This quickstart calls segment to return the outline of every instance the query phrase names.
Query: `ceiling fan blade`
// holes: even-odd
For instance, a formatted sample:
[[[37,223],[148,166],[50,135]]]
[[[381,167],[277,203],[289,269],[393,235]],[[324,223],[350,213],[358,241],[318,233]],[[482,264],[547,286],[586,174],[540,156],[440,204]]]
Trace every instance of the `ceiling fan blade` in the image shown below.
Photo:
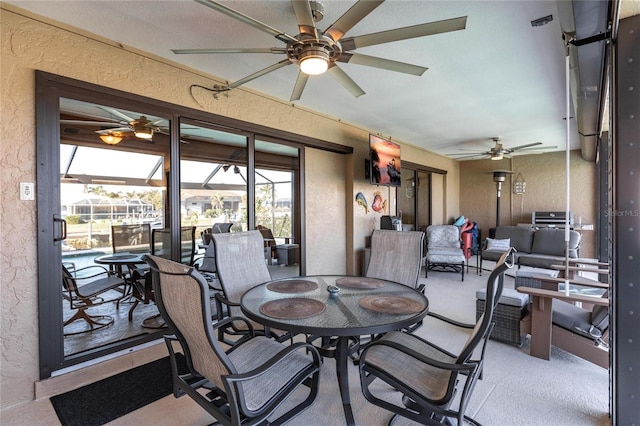
[[[291,0],[291,4],[292,4],[298,25],[300,33],[303,34],[307,34],[312,36],[316,39],[318,39],[318,32],[315,24],[315,20],[312,13],[311,7],[308,0]]]
[[[134,118],[132,118],[128,116],[116,109],[110,107],[98,105],[95,106],[111,114],[119,117],[124,120],[128,123],[134,121]]]
[[[246,53],[262,53],[283,54],[287,54],[286,48],[278,48],[274,47],[272,48],[225,48],[221,49],[217,48],[193,49],[172,49],[173,54],[223,54]]]
[[[488,155],[483,153],[481,154],[477,154],[467,155],[460,157],[456,158],[456,160],[469,159],[481,157],[488,157]]]
[[[308,75],[300,71],[299,73],[291,96],[290,101],[296,101],[300,99],[309,77]]]
[[[368,1],[361,0],[354,4],[354,5],[329,27],[325,30],[323,34],[328,36],[335,41],[339,41],[344,35],[348,31],[370,13],[381,4],[385,1],[384,0]]]
[[[237,11],[212,0],[193,0],[214,10],[224,14],[239,21],[271,35],[277,39],[285,42],[297,40],[293,37],[281,31]]]
[[[97,130],[96,129],[95,133],[102,134],[107,133],[118,132],[122,133],[123,132],[132,132],[132,129],[129,127],[119,127],[117,128],[113,128]]]
[[[340,57],[337,61],[348,63],[372,67],[419,76],[421,76],[428,68],[424,67],[377,57],[367,55],[345,52]]]
[[[536,147],[527,148],[523,149],[519,149],[518,151],[528,151],[528,152],[532,151],[545,150],[552,149],[556,149],[559,147],[557,146],[538,146]]]
[[[63,120],[65,119],[61,120],[60,121],[61,124],[74,125],[100,126],[111,126],[118,127],[122,125],[122,123],[118,122],[93,121],[75,120]]]
[[[328,73],[350,92],[356,98],[366,93],[343,71],[335,64],[329,68]]]
[[[471,156],[489,155],[487,152],[478,152],[472,153],[466,152],[468,153],[449,153],[444,155],[451,156],[468,156],[473,155]]]
[[[520,149],[532,147],[540,145],[542,145],[542,142],[535,142],[537,143],[532,143],[519,146],[511,148],[506,148],[510,151],[520,150]]]
[[[275,64],[254,73],[237,81],[225,86],[226,89],[231,89],[236,88],[246,83],[269,73],[291,64],[291,60],[290,62],[288,58]]]
[[[465,29],[467,16],[451,19],[427,23],[390,30],[374,33],[359,36],[349,37],[340,42],[344,50],[353,50],[358,48],[414,38],[454,31]]]

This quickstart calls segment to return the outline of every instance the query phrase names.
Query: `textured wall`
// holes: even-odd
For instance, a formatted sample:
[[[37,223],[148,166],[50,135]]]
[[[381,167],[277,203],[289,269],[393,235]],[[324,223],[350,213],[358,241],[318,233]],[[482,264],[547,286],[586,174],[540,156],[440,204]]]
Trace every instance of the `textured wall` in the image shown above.
[[[500,161],[485,160],[477,161],[466,161],[461,169],[460,207],[463,215],[478,223],[482,229],[483,237],[487,235],[489,228],[495,226],[496,198],[496,185],[493,181],[492,170],[510,170],[514,172],[502,186],[500,225],[516,225],[520,223],[530,223],[532,211],[565,211],[566,200],[565,191],[565,152],[518,156]],[[570,210],[574,212],[576,222],[580,216],[583,224],[594,224],[596,211],[596,164],[582,159],[579,150],[570,152]],[[580,255],[584,257],[593,257],[595,253],[595,231],[583,231]],[[526,184],[526,192],[522,195],[517,195],[512,192],[512,185],[520,173]]]
[[[305,210],[307,253],[306,258],[307,274],[346,274],[346,225],[344,212],[346,208],[345,185],[345,156],[315,149],[306,149],[305,154],[306,158],[305,177],[307,183],[305,188],[306,206]]]
[[[354,155],[345,157],[310,150],[309,154],[311,176],[317,176],[325,169],[336,173],[330,182],[336,193],[324,194],[324,187],[308,180],[306,205],[308,237],[308,256],[324,255],[322,267],[333,272],[354,268],[358,249],[364,248],[364,236],[370,234],[376,223],[375,216],[347,215],[354,212],[352,203],[358,190],[374,188],[364,182],[363,163],[368,153],[368,131],[341,122],[243,89],[237,89],[215,101],[209,93],[195,93],[196,101],[190,97],[188,86],[192,84],[210,86],[217,82],[211,77],[185,70],[165,61],[136,54],[109,40],[98,40],[82,32],[48,24],[43,19],[33,19],[13,6],[2,4],[1,17],[1,83],[0,140],[2,144],[0,222],[2,226],[1,265],[1,356],[0,377],[3,408],[31,400],[34,396],[34,384],[38,379],[38,358],[36,251],[36,204],[32,201],[19,201],[18,196],[19,182],[36,182],[35,143],[35,70],[40,70],[152,98],[354,147]],[[405,157],[416,163],[449,170],[451,177],[446,209],[455,217],[458,209],[458,165],[449,160],[400,143]],[[316,238],[328,226],[337,233],[345,232],[348,240]],[[322,271],[316,261],[308,258],[310,270]],[[343,182],[351,176],[355,182]],[[323,254],[325,250],[333,252],[327,256]]]

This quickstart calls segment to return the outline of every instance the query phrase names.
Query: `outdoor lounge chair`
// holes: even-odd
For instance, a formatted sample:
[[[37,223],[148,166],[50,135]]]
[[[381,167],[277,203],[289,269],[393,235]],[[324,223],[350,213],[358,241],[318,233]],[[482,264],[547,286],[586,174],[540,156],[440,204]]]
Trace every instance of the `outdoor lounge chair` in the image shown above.
[[[458,227],[451,225],[432,225],[427,228],[427,249],[425,265],[425,277],[428,277],[428,271],[431,270],[461,272],[462,281],[464,281],[464,266],[466,258],[462,249],[462,242]]]
[[[171,362],[173,381],[173,394],[177,398],[187,394],[222,425],[234,425],[283,424],[312,404],[317,395],[319,382],[320,356],[312,345],[300,342],[287,346],[264,336],[255,336],[251,324],[241,317],[230,317],[212,325],[209,301],[209,288],[207,282],[195,268],[155,256],[146,256],[152,271],[153,284],[157,305],[172,334],[164,336]],[[248,338],[226,350],[215,338],[215,330],[233,322],[244,322],[248,331]],[[309,388],[306,397],[296,391],[299,403],[274,417],[274,411],[302,385]],[[180,361],[179,352],[183,353],[186,367]]]
[[[452,353],[428,341],[410,333],[395,331],[387,333],[364,348],[360,358],[359,369],[362,391],[368,401],[394,413],[408,418],[422,424],[451,424],[450,419],[456,419],[459,426],[466,421],[475,424],[479,423],[464,414],[476,382],[482,373],[486,345],[494,323],[493,312],[502,293],[504,273],[509,266],[505,261],[510,253],[509,249],[499,260],[487,281],[485,307],[484,312],[479,318],[460,352]],[[402,394],[402,404],[391,402],[388,387]],[[389,386],[380,385],[380,381]]]
[[[531,314],[523,319],[521,329],[531,335],[530,355],[549,360],[551,353],[551,345],[555,346],[604,368],[609,368],[609,335],[608,331],[609,321],[609,292],[605,290],[601,297],[586,295],[574,291],[567,296],[564,291],[550,290],[553,286],[558,286],[558,279],[548,279],[539,276],[543,288],[523,287],[517,287],[519,292],[527,294],[532,297]],[[571,288],[577,287],[581,289],[594,285],[594,289],[603,289],[607,284],[596,282],[589,283],[586,279],[568,281]],[[575,305],[579,302],[583,307]]]

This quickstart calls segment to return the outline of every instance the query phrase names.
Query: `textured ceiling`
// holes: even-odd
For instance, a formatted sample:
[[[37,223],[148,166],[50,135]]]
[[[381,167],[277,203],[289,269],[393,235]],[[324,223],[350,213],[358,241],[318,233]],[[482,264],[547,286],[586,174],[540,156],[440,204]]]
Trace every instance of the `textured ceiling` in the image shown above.
[[[442,154],[461,153],[461,149],[489,149],[493,144],[491,138],[500,136],[505,148],[537,142],[565,150],[565,115],[564,48],[556,3],[551,1],[428,1],[388,0],[348,31],[347,36],[360,35],[401,27],[463,16],[467,16],[466,30],[360,48],[355,52],[429,67],[421,77],[352,64],[339,65],[364,90],[366,95],[355,98],[328,74],[311,77],[297,105],[352,123],[374,133]],[[220,78],[221,82],[233,82],[284,59],[284,55],[263,54],[176,55],[170,50],[183,48],[282,47],[283,43],[270,35],[190,0],[154,1],[7,1],[16,6],[129,46],[188,66]],[[290,35],[299,33],[290,1],[226,1],[222,3]],[[297,66],[291,65],[265,75],[242,86],[288,102],[297,76]],[[317,26],[323,30],[353,5],[353,1],[325,1],[325,17]],[[553,14],[553,22],[533,28],[530,21]],[[571,146],[578,149],[577,132],[573,131]]]

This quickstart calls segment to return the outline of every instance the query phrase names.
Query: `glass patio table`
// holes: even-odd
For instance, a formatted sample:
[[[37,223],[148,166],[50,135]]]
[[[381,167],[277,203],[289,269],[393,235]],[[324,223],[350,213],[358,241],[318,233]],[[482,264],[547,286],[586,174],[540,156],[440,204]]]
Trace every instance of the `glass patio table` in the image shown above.
[[[241,309],[248,318],[269,327],[322,338],[324,342],[335,337],[335,351],[321,350],[322,355],[335,357],[337,378],[347,425],[355,425],[350,399],[348,377],[349,341],[363,335],[372,335],[405,328],[420,321],[427,315],[429,302],[425,295],[407,286],[389,281],[371,278],[347,276],[306,276],[270,281],[257,286],[246,292],[241,299]]]

